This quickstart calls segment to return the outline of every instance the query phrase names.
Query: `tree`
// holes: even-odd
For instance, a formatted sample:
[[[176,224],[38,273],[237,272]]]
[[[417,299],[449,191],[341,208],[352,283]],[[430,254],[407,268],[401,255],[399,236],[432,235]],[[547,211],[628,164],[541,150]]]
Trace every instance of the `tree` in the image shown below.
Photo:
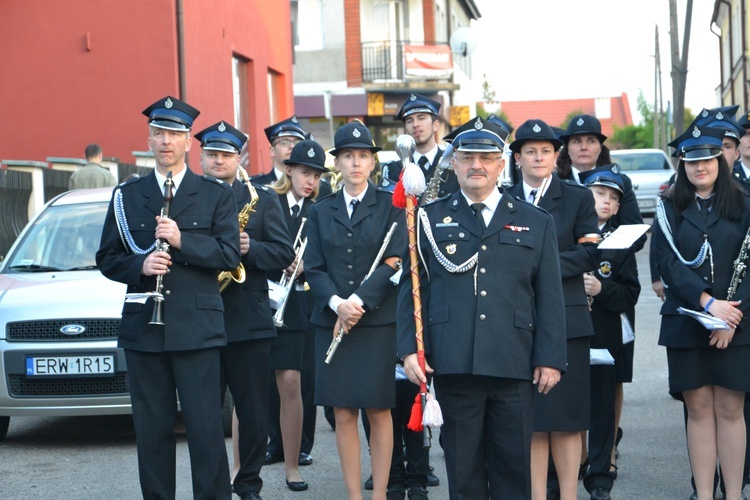
[[[688,63],[688,53],[690,36],[693,0],[687,0],[686,4],[685,21],[682,49],[682,54],[680,57],[679,44],[679,35],[677,19],[677,11],[676,0],[669,0],[670,24],[670,33],[672,68],[671,72],[674,108],[673,118],[674,122],[673,126],[676,135],[682,134],[685,124],[684,117],[685,110],[684,106]]]
[[[637,125],[630,125],[623,127],[614,126],[614,134],[608,141],[608,146],[612,149],[654,148],[654,107],[647,102],[641,90],[637,100],[637,108],[642,118],[641,123]],[[684,109],[682,117],[684,123],[689,123],[693,121],[694,117],[689,109]]]

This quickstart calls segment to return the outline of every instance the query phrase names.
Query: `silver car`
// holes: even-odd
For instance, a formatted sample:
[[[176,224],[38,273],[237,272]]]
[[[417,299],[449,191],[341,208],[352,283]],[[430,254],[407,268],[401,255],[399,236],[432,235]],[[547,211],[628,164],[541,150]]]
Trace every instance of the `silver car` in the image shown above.
[[[622,172],[628,176],[631,180],[642,216],[652,216],[655,212],[659,194],[668,187],[669,180],[675,172],[669,157],[662,151],[658,149],[632,149],[628,150],[611,150],[611,160],[619,166]]]
[[[0,440],[6,436],[11,416],[56,416],[126,414],[131,412],[127,375],[124,354],[116,345],[119,322],[126,286],[106,279],[97,269],[94,257],[99,245],[101,231],[111,194],[111,188],[67,192],[51,200],[21,233],[0,266],[0,366],[3,382],[0,386]]]

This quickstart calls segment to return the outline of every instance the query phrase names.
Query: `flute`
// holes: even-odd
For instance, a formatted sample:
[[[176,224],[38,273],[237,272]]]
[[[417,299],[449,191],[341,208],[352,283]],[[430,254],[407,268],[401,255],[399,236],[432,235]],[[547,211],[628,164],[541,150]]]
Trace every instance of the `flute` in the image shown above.
[[[384,253],[393,235],[398,224],[397,222],[393,222],[382,244],[370,269],[363,279],[360,285],[368,279],[377,268]],[[333,339],[326,353],[325,363],[329,364],[342,340],[345,333],[343,326],[337,331],[337,335]]]

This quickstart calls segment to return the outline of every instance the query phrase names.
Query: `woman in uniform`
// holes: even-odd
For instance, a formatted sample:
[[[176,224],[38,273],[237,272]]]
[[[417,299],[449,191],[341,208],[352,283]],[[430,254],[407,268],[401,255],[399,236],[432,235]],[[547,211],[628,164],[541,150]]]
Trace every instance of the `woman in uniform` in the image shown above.
[[[547,394],[536,394],[531,454],[532,499],[543,499],[547,498],[547,476],[549,455],[551,451],[560,486],[560,499],[575,500],[581,452],[580,431],[588,430],[590,418],[590,393],[589,344],[594,332],[583,282],[583,274],[594,270],[598,264],[595,244],[599,237],[598,221],[593,196],[588,189],[574,181],[559,179],[552,174],[562,141],[558,139],[550,127],[541,120],[528,120],[516,130],[516,140],[509,145],[517,164],[521,169],[523,180],[508,190],[510,194],[544,208],[553,216],[558,243],[563,288],[565,300],[568,366],[566,373],[557,386]]]
[[[669,292],[661,309],[662,319],[659,344],[667,347],[670,393],[682,393],[688,410],[687,438],[690,461],[699,500],[713,499],[714,473],[718,456],[728,499],[737,500],[741,498],[746,433],[743,416],[745,393],[750,392],[750,336],[744,316],[750,294],[748,279],[737,286],[734,264],[750,226],[750,200],[731,178],[731,171],[721,153],[723,130],[694,126],[686,132],[677,147],[680,157],[676,181],[657,208],[654,236],[659,269]],[[678,313],[680,307],[690,310],[705,312],[725,322],[729,328],[709,330],[694,318]]]
[[[391,193],[379,190],[368,180],[375,165],[375,153],[381,149],[373,145],[370,131],[360,122],[351,122],[337,129],[334,140],[335,168],[340,171],[342,187],[335,195],[324,198],[310,208],[308,243],[305,255],[306,277],[315,298],[315,307],[310,320],[316,327],[315,404],[334,407],[336,438],[343,476],[349,500],[362,499],[361,486],[360,443],[358,429],[358,408],[364,408],[371,426],[370,442],[373,482],[373,499],[385,500],[392,450],[392,423],[390,409],[395,404],[395,380],[393,370],[396,350],[395,323],[397,289],[390,279],[400,265],[400,257],[406,249],[406,231],[403,211],[392,206]],[[340,330],[345,334],[329,363],[325,362],[329,347]],[[393,222],[399,223],[388,244],[383,243]],[[381,246],[384,250],[376,262]]]
[[[301,388],[301,372],[303,361],[304,336],[308,328],[308,314],[303,281],[300,277],[304,270],[301,249],[306,237],[306,220],[311,206],[318,193],[318,188],[321,174],[327,172],[325,165],[325,150],[314,140],[305,140],[296,144],[289,159],[283,160],[286,166],[285,175],[270,187],[278,194],[290,236],[295,245],[296,259],[285,271],[287,279],[296,271],[296,275],[289,284],[289,295],[282,313],[276,312],[274,319],[277,324],[277,336],[271,342],[271,367],[275,372],[280,404],[279,419],[283,448],[286,485],[293,491],[302,491],[308,489],[308,485],[301,477],[299,471],[299,458],[303,419],[303,412]]]

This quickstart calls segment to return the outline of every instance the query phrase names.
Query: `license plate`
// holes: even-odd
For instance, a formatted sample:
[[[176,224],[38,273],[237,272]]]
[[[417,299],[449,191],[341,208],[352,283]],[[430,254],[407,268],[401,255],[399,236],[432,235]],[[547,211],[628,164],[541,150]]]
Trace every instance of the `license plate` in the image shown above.
[[[656,201],[652,199],[640,199],[638,200],[637,200],[639,208],[643,209],[644,208],[654,208],[656,205]]]
[[[113,375],[115,372],[114,355],[87,355],[85,356],[60,356],[38,357],[26,357],[26,376],[59,376],[82,375]]]

